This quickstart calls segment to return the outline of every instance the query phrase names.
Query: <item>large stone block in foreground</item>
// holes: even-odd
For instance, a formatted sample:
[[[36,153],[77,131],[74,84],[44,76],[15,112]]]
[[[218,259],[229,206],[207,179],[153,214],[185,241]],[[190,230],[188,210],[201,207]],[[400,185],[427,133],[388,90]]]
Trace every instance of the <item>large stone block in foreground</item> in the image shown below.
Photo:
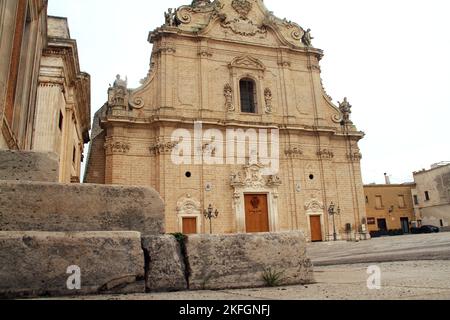
[[[49,295],[53,296],[104,293],[142,293],[144,289],[144,257],[142,253],[140,233],[134,232],[106,232],[72,233],[13,232],[0,232],[0,297],[7,298]],[[66,273],[69,266],[79,266],[81,273],[81,290],[68,290],[67,281],[71,275]]]
[[[187,289],[186,271],[183,253],[180,244],[173,235],[165,235],[163,236],[149,236],[143,237],[142,242],[143,247],[146,257],[146,267],[147,271],[146,276],[146,286],[147,290],[152,292],[167,291],[179,291]]]
[[[262,277],[269,269],[274,273],[280,273],[281,275],[277,285],[292,285],[313,283],[313,267],[306,254],[306,241],[303,233],[299,232],[280,233],[243,234],[231,235],[197,235],[189,236],[186,244],[187,258],[190,269],[189,285],[191,289],[225,289],[261,287],[269,284]]]
[[[59,160],[57,155],[53,153],[27,152],[23,151],[18,151],[0,150],[0,180],[8,180],[17,181],[21,180],[26,181],[53,182],[59,182]]]
[[[146,234],[161,234],[165,233],[164,216],[164,204],[160,196],[155,190],[147,188],[97,185],[83,185],[77,184],[65,185],[53,183],[44,183],[0,181],[0,231],[40,231],[63,232],[96,231],[136,231]]]

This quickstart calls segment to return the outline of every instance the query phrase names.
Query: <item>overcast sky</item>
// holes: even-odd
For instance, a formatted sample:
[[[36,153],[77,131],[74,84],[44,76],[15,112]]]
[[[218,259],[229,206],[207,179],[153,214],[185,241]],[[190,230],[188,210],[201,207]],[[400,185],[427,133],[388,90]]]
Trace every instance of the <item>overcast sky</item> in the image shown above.
[[[311,1],[293,0],[265,0],[265,5],[279,17],[297,22],[304,28],[311,28],[314,37],[313,46],[325,50],[325,56],[321,63],[325,88],[336,102],[347,96],[353,107],[353,120],[360,130],[367,134],[361,145],[363,156],[363,175],[365,183],[384,183],[383,173],[389,172],[393,183],[401,183],[413,180],[411,173],[441,161],[450,161],[450,8],[450,0],[317,0]],[[148,71],[151,47],[147,40],[148,32],[164,23],[164,12],[167,8],[190,4],[191,0],[170,0],[160,1],[138,0],[49,0],[49,14],[68,17],[72,37],[78,41],[81,68],[92,75],[92,112],[97,111],[107,99],[106,90],[118,73],[128,76],[130,87],[137,87]]]

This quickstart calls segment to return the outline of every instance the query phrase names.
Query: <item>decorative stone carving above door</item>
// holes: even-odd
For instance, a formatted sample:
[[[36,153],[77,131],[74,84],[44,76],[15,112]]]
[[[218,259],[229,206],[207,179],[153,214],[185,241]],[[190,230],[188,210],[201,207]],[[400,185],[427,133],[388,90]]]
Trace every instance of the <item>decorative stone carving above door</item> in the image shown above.
[[[278,221],[278,197],[279,199],[278,187],[283,183],[280,177],[276,175],[268,176],[263,176],[264,165],[259,164],[245,165],[241,171],[233,173],[230,178],[230,185],[234,188],[233,205],[236,217],[237,231],[244,233],[246,232],[245,194],[263,194],[267,195],[268,203],[269,219],[270,231],[275,232],[279,230]]]
[[[201,203],[189,194],[187,194],[178,200],[177,205],[177,214],[178,218],[179,232],[182,232],[183,228],[183,218],[196,218],[197,224],[197,231],[201,230],[201,220],[202,214]]]
[[[306,213],[307,215],[314,214],[323,214],[324,210],[324,205],[322,202],[315,198],[313,198],[311,199],[305,203],[305,207]]]

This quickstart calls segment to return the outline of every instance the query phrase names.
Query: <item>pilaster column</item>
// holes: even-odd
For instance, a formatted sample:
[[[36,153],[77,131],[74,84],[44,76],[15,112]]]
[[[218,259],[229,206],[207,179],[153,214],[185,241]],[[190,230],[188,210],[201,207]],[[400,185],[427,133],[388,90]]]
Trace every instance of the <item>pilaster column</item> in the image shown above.
[[[63,87],[61,83],[57,83],[41,82],[39,85],[37,95],[35,127],[34,137],[32,149],[38,151],[42,151],[53,152],[61,156],[61,151],[62,132],[59,127],[60,116],[60,112],[64,113],[65,109],[61,110],[62,105],[61,104],[63,96]],[[64,122],[62,128],[64,131]]]

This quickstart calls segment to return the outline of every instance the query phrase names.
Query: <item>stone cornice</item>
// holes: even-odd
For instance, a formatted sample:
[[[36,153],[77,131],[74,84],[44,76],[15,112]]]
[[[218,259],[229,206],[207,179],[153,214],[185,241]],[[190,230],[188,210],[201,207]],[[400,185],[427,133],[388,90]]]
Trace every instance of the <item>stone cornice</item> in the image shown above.
[[[153,33],[151,32],[149,36],[149,42],[153,44],[158,40],[162,39],[166,36],[179,36],[191,38],[208,40],[208,42],[215,43],[213,42],[228,44],[241,44],[247,47],[266,48],[271,48],[275,50],[283,49],[288,52],[294,53],[298,53],[311,54],[317,56],[320,61],[324,55],[324,51],[320,49],[314,48],[293,47],[287,46],[278,46],[268,45],[260,43],[254,43],[248,42],[244,39],[241,41],[233,39],[234,40],[209,36],[205,36],[193,34],[185,31],[165,30],[160,30],[156,29]]]
[[[358,140],[363,138],[365,134],[358,131],[349,132],[344,134],[339,128],[327,127],[295,126],[291,126],[287,127],[282,125],[278,125],[274,123],[251,122],[229,121],[221,119],[203,119],[202,122],[204,126],[213,126],[227,128],[247,128],[270,129],[278,129],[281,131],[287,131],[309,133],[315,133],[328,134],[332,136],[345,137],[350,137],[358,139]],[[192,120],[176,118],[153,117],[144,119],[139,119],[129,116],[114,117],[109,115],[102,118],[100,120],[102,127],[118,125],[122,125],[151,126],[165,124],[178,124],[193,125],[194,121]]]

